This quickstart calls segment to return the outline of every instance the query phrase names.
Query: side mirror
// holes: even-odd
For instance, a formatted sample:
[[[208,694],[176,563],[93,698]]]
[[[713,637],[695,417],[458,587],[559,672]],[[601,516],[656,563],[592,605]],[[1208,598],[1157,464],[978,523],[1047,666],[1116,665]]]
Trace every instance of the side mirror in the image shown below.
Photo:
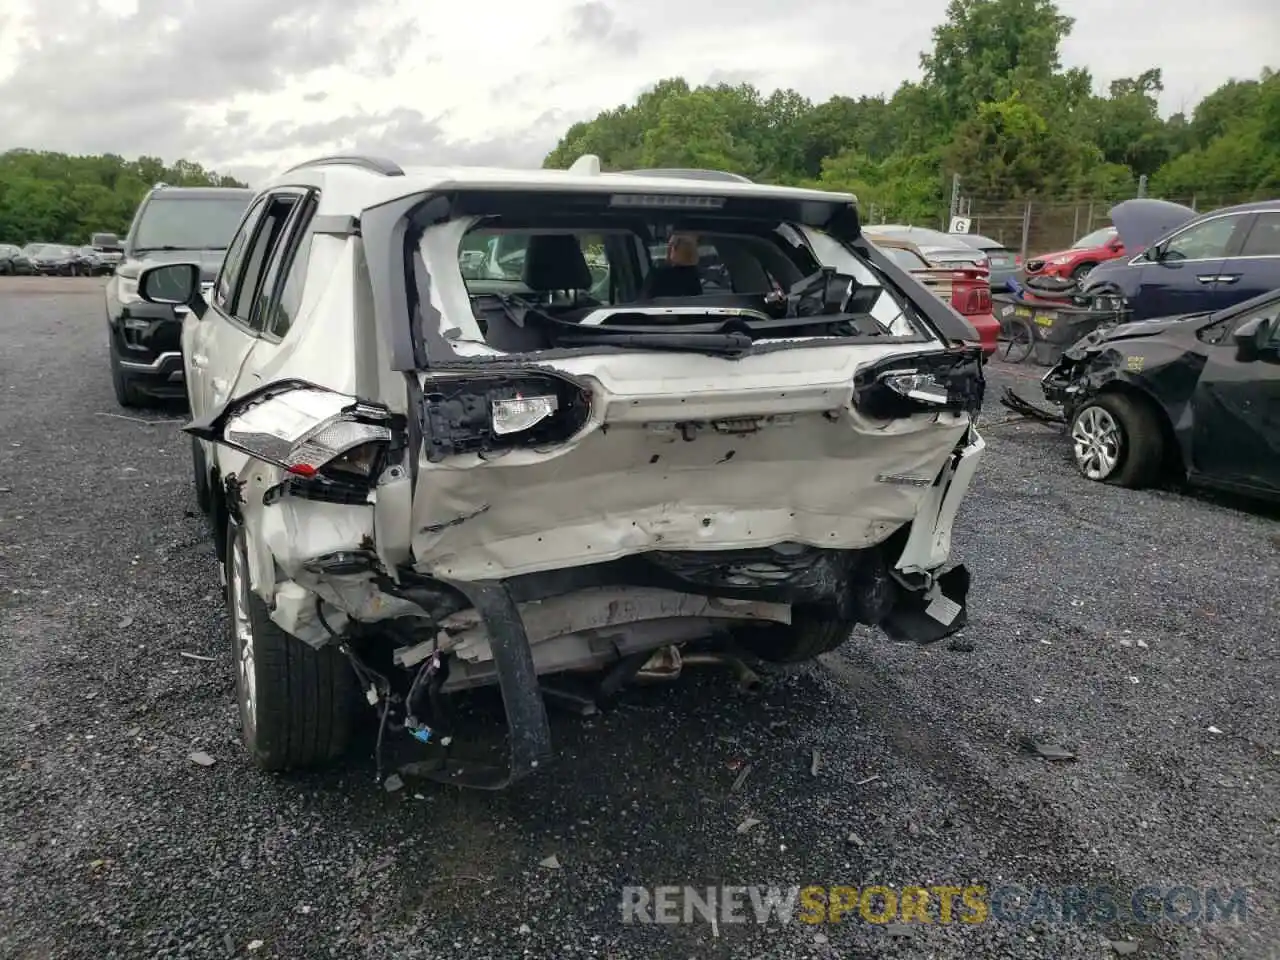
[[[1271,337],[1275,319],[1271,317],[1255,317],[1239,326],[1233,333],[1232,338],[1237,350],[1237,361],[1242,362],[1255,362],[1261,357]]]
[[[194,263],[167,263],[144,268],[138,277],[138,294],[145,302],[189,307],[201,318],[207,307],[200,289],[201,267]]]

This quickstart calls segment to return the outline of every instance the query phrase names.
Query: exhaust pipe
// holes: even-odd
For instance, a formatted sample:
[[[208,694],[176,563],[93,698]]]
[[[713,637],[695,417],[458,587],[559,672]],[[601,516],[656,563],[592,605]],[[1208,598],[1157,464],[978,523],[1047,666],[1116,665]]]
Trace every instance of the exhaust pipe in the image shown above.
[[[740,689],[747,691],[757,691],[761,685],[761,678],[739,658],[728,654],[704,652],[682,654],[677,646],[667,646],[655,652],[636,675],[635,679],[640,682],[672,682],[681,675],[685,666],[725,666],[730,669]]]

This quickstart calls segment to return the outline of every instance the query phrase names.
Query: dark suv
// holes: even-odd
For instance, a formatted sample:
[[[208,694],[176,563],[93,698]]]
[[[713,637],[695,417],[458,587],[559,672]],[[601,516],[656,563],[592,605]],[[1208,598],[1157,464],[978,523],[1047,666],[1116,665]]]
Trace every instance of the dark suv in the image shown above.
[[[203,284],[211,284],[254,191],[237,188],[185,188],[157,185],[139,204],[123,246],[123,259],[105,286],[105,296],[112,380],[118,402],[125,407],[144,406],[149,399],[174,399],[186,397],[180,343],[182,320],[187,308],[144,302],[137,293],[137,275],[147,265],[176,261],[200,263]]]

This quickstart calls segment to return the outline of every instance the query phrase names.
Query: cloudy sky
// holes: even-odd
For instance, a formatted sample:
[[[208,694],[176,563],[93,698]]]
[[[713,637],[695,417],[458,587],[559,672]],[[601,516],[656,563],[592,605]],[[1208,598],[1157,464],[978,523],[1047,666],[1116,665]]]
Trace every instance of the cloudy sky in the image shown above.
[[[660,78],[681,74],[692,82],[747,80],[764,89],[792,87],[812,98],[883,93],[918,75],[918,57],[944,13],[946,0],[671,0],[477,0],[443,3],[414,0],[0,0],[0,150],[17,146],[73,152],[183,157],[251,179],[311,155],[349,147],[383,153],[405,162],[473,162],[536,166],[570,123],[627,101]],[[1272,0],[1153,0],[1059,0],[1077,26],[1063,53],[1069,65],[1088,65],[1099,85],[1157,64],[1165,69],[1164,113],[1186,109],[1229,77],[1255,77],[1264,65],[1280,66],[1280,16]]]

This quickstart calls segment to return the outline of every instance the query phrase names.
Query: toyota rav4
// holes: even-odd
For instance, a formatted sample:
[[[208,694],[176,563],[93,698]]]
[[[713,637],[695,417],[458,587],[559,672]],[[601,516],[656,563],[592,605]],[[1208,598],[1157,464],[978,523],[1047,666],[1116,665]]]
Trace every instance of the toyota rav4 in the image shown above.
[[[934,642],[964,626],[969,572],[948,562],[953,522],[985,446],[973,425],[985,384],[973,327],[863,238],[853,196],[755,184],[731,175],[605,174],[590,155],[567,170],[402,169],[387,160],[327,157],[288,170],[253,199],[207,297],[198,263],[145,266],[137,282],[143,301],[187,308],[182,335],[197,499],[211,516],[224,573],[243,740],[261,767],[277,769],[328,760],[344,749],[357,704],[368,701],[384,728],[406,732],[438,752],[428,775],[450,783],[496,789],[533,770],[551,754],[544,696],[561,675],[597,677],[599,691],[616,689],[657,653],[686,643],[725,644],[768,661],[803,661],[839,646],[861,622],[901,641]],[[460,759],[448,711],[451,692],[492,683],[500,687],[509,726],[506,762]],[[679,234],[724,264],[724,282],[701,290],[698,267],[653,262],[651,250]]]

